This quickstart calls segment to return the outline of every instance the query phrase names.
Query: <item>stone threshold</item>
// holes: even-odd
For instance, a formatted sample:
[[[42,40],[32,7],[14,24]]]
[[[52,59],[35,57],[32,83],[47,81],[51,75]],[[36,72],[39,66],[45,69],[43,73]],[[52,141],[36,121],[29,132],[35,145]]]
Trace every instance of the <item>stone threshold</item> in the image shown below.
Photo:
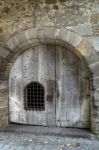
[[[95,139],[95,135],[93,134],[87,129],[71,128],[64,128],[52,127],[36,126],[27,125],[15,124],[9,124],[9,126],[2,130],[5,132],[10,132],[25,133],[29,133],[37,135],[54,135],[58,136],[71,137],[84,138],[91,139]]]

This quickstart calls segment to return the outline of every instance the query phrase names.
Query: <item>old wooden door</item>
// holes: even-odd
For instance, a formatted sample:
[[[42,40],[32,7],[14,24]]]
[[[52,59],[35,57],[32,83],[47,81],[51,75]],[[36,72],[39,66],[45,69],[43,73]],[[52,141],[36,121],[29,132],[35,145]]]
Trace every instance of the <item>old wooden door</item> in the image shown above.
[[[36,47],[25,52],[19,57],[13,65],[12,69],[10,73],[9,84],[9,93],[10,121],[12,122],[26,124],[36,125],[51,126],[55,126],[55,47],[50,45],[39,45],[41,46],[36,46]],[[32,82],[36,82],[41,84],[44,88],[44,109],[43,107],[41,111],[32,109],[32,107],[27,109],[24,108],[24,88]],[[41,107],[42,106],[39,102],[34,106],[37,107]],[[31,96],[32,93],[28,93],[28,97]],[[35,93],[38,95],[39,97],[39,93]]]
[[[57,93],[56,100],[56,126],[61,127],[75,127],[88,128],[89,126],[89,87],[88,70],[84,62],[79,60],[77,56],[73,53],[72,52],[58,46],[56,46],[56,79],[57,83],[56,92]]]
[[[49,45],[40,45],[23,53],[14,63],[10,73],[9,80],[9,99],[10,121],[12,122],[25,124],[38,125],[48,126],[69,127],[75,127],[88,128],[89,124],[89,87],[88,72],[84,62],[80,61],[76,55],[70,51],[64,48],[59,46]],[[26,110],[24,106],[25,100],[25,89],[29,84],[35,82],[40,83],[44,89],[44,108],[36,110],[28,108]],[[40,102],[34,106],[39,105],[40,107]],[[39,97],[39,93],[38,94]]]

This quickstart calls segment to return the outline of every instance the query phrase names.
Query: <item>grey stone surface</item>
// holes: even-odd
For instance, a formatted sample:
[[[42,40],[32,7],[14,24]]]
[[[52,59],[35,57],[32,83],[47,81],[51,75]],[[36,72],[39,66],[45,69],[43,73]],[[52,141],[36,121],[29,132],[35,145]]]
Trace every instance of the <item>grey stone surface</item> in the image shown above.
[[[87,23],[82,24],[78,24],[77,26],[66,27],[66,28],[75,32],[79,34],[80,35],[85,36],[88,35],[86,36],[91,35],[92,35],[92,24],[87,22]]]
[[[6,132],[5,132],[1,132],[0,135],[0,150],[98,150],[99,148],[99,141],[95,139],[89,140],[90,139],[80,138],[75,138],[63,137],[55,136],[41,135],[37,135],[25,133]]]
[[[9,51],[3,48],[0,48],[0,57],[2,58],[6,58],[9,53]]]
[[[86,38],[94,47],[98,52],[99,50],[99,36],[87,36]]]
[[[90,64],[90,69],[92,73],[93,77],[94,78],[98,78],[99,74],[99,62],[97,62],[93,63],[91,66]]]
[[[93,79],[93,87],[92,87],[94,90],[99,89],[99,77],[98,76],[94,78]]]
[[[90,132],[91,131],[87,129],[71,128],[67,128],[51,127],[35,126],[15,124],[10,124],[9,126],[4,129],[4,131],[14,132],[21,133],[19,132],[24,133],[30,133],[42,135],[53,135],[62,136],[66,137],[64,136],[73,137],[79,137],[91,139],[91,138],[95,138],[95,135]]]

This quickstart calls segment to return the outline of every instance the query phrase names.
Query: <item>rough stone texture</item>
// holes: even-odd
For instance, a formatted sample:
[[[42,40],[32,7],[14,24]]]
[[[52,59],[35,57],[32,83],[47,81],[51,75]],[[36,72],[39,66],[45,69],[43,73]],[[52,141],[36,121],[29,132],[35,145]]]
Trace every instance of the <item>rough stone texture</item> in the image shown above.
[[[47,25],[63,26],[68,27],[75,26],[75,27],[78,32],[82,32],[77,30],[82,30],[82,26],[84,26],[84,28],[88,28],[88,26],[92,27],[92,24],[96,24],[99,23],[99,14],[98,10],[99,2],[96,0],[84,0],[83,2],[80,0],[71,1],[69,0],[37,0],[39,1],[31,0],[21,0],[23,1],[15,0],[17,1],[11,0],[12,1],[5,0],[1,0],[0,3],[0,32],[10,31],[11,33],[20,29],[25,28],[30,25],[42,26],[44,25],[49,26]],[[86,32],[92,32],[90,29]]]
[[[41,135],[36,135],[25,133],[18,133],[10,132],[12,133],[6,132],[1,132],[0,135],[0,150],[16,150],[14,149],[21,150],[34,150],[32,149],[39,150],[98,150],[99,148],[99,141],[93,138],[94,139],[78,138],[73,138],[67,137],[69,138],[56,136],[51,136],[45,135],[47,136]]]
[[[54,42],[51,38],[56,39],[57,35],[60,35],[61,38],[72,44],[73,43],[76,47],[83,55],[84,56],[86,56],[86,60],[88,61],[88,65],[90,65],[92,75],[94,74],[93,78],[95,78],[93,83],[94,89],[98,89],[99,66],[95,64],[95,63],[99,61],[99,1],[97,0],[61,0],[37,0],[39,1],[31,0],[9,0],[11,1],[5,0],[1,0],[0,3],[0,64],[4,64],[0,68],[0,74],[3,77],[0,76],[0,79],[4,80],[3,75],[4,77],[3,69],[6,68],[5,76],[5,80],[8,76],[9,72],[9,68],[11,68],[10,64],[6,64],[12,59],[13,55],[15,60],[16,57],[17,47],[14,46],[18,44],[18,50],[20,50],[20,53],[18,55],[24,50],[28,49],[29,47],[34,46],[40,42],[44,43],[45,39],[41,38],[42,37],[49,35],[49,37],[48,41],[52,43],[53,42],[54,44]],[[52,26],[66,28],[75,32],[79,35],[81,35],[83,39],[84,38],[89,41],[89,45],[85,40],[81,40],[78,36],[74,38],[72,38],[73,36],[71,32],[71,34],[67,36],[66,33],[64,35],[64,31],[60,34],[58,29],[56,33],[54,29],[52,30],[46,29],[46,30],[45,34],[41,27],[37,34],[34,28],[34,31],[32,27],[29,31],[21,32],[28,28],[32,26],[40,27],[43,26]],[[0,84],[0,104],[1,110],[0,108],[0,113],[2,113],[2,107],[4,107],[8,108],[8,97],[7,93],[8,93],[5,89],[5,85]],[[6,112],[5,115],[0,118],[0,125],[2,126],[7,125],[8,121],[8,116]],[[99,126],[97,120],[93,121],[93,131],[99,133]],[[99,100],[98,95],[95,91],[94,95],[95,97],[95,105],[98,107]],[[15,36],[15,39],[11,38],[17,31],[21,33],[22,34],[18,34],[17,39]],[[63,45],[64,44],[66,46],[63,42],[58,40],[55,41],[61,45]],[[8,43],[9,49],[6,48],[6,47]],[[7,58],[4,62],[3,58]],[[10,40],[8,42],[8,40],[10,36]],[[27,40],[28,44],[25,42]],[[93,51],[97,51],[96,53]],[[33,39],[34,36],[35,39]],[[93,115],[92,118],[93,120]]]

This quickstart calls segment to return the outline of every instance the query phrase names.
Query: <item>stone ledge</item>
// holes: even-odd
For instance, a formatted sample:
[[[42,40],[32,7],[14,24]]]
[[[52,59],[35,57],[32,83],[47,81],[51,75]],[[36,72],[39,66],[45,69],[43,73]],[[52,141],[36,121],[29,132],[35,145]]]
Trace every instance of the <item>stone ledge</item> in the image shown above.
[[[50,127],[36,126],[23,125],[13,124],[9,124],[9,126],[3,130],[6,131],[10,132],[25,133],[30,133],[38,135],[54,135],[66,137],[66,136],[71,137],[76,137],[80,138],[79,137],[87,138],[91,139],[89,138],[95,138],[95,136],[88,130],[79,129],[75,128],[62,128],[52,127],[48,128]]]

